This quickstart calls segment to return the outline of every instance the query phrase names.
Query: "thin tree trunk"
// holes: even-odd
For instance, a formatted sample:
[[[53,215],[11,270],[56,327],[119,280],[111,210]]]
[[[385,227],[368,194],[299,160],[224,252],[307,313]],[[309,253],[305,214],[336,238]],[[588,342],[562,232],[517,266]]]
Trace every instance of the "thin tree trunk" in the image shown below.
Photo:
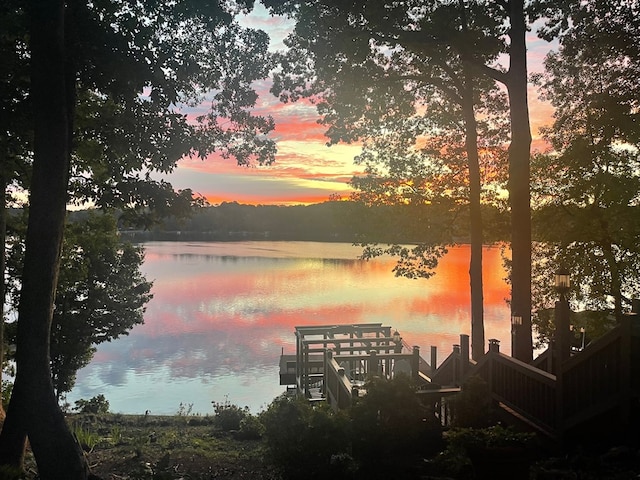
[[[30,5],[31,77],[31,93],[34,109],[34,156],[32,180],[30,191],[30,207],[18,318],[16,363],[17,371],[13,394],[7,413],[7,419],[0,437],[0,452],[10,451],[14,456],[23,446],[26,432],[38,466],[39,477],[45,480],[86,480],[88,469],[81,449],[67,425],[63,414],[56,401],[51,376],[49,357],[50,332],[64,226],[70,152],[69,103],[65,71],[64,26],[64,0],[33,0]],[[5,458],[3,463],[22,463],[22,458]]]
[[[462,82],[461,103],[465,128],[465,146],[469,175],[470,240],[471,244],[470,265],[469,270],[471,302],[471,358],[477,361],[484,355],[485,347],[484,324],[482,262],[483,248],[483,225],[481,207],[481,180],[478,147],[478,136],[474,105],[474,79],[469,58],[466,52],[462,52]],[[464,33],[469,29],[464,1],[460,0],[461,24]]]
[[[0,171],[0,187],[1,191],[0,208],[0,422],[4,421],[6,414],[3,407],[3,402],[2,379],[3,379],[2,368],[4,361],[4,342],[5,344],[4,335],[5,326],[4,309],[5,297],[6,293],[5,284],[6,252],[6,190],[7,186],[6,175],[5,171]]]
[[[477,136],[477,125],[474,109],[472,77],[465,66],[464,81],[465,89],[462,99],[463,114],[465,123],[465,144],[469,173],[470,191],[469,195],[470,215],[470,230],[471,252],[469,273],[470,279],[471,303],[471,352],[473,360],[479,360],[484,353],[485,346],[483,311],[483,287],[482,268],[483,226],[481,208],[481,184]]]
[[[511,209],[511,227],[512,269],[511,274],[512,292],[511,305],[512,311],[522,316],[522,325],[517,332],[515,354],[516,358],[528,363],[532,360],[533,351],[531,313],[531,224],[530,201],[530,154],[531,138],[528,107],[527,88],[526,25],[523,0],[510,0],[510,64],[506,83],[510,105],[511,125],[511,143],[509,149],[509,198]]]

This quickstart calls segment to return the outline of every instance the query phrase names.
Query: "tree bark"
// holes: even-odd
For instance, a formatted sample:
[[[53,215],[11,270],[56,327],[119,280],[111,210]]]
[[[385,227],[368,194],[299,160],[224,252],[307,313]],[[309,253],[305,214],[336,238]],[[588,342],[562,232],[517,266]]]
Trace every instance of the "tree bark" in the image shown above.
[[[483,226],[481,208],[481,183],[477,136],[477,123],[475,118],[472,75],[465,65],[464,80],[464,91],[462,97],[462,103],[465,126],[465,146],[467,157],[469,176],[470,233],[471,250],[469,274],[470,278],[471,304],[471,356],[476,361],[483,357],[485,346],[483,311],[483,284],[482,271]]]
[[[474,103],[474,77],[468,52],[461,52],[462,60],[462,80],[461,103],[465,128],[465,146],[469,175],[470,240],[471,244],[470,264],[469,268],[471,303],[471,353],[472,359],[478,361],[484,354],[485,348],[483,294],[483,267],[482,263],[483,249],[483,226],[481,204],[481,180],[478,147],[478,134]],[[464,32],[468,32],[468,23],[464,1],[460,0],[461,26]]]
[[[25,435],[27,435],[37,463],[40,477],[45,480],[71,480],[87,478],[88,468],[81,449],[67,425],[63,414],[56,401],[51,378],[49,355],[50,330],[59,268],[65,217],[70,153],[70,131],[69,93],[65,71],[64,25],[65,0],[32,0],[30,4],[31,90],[34,112],[34,160],[29,202],[29,216],[18,318],[16,362],[17,370],[13,393],[0,439],[0,463],[22,465]]]
[[[6,190],[7,186],[6,175],[5,171],[0,171],[0,187],[1,191],[0,206],[0,293],[0,423],[4,421],[6,414],[3,407],[3,401],[2,378],[3,380],[2,367],[5,355],[4,348],[4,329],[4,307],[6,291],[5,282],[6,252],[6,208],[7,204],[6,199]]]
[[[520,360],[528,363],[532,360],[533,354],[531,315],[531,223],[530,200],[530,158],[531,136],[529,118],[527,90],[526,23],[523,0],[510,0],[510,64],[506,84],[510,104],[511,140],[509,151],[509,198],[511,209],[511,232],[512,265],[511,278],[512,287],[511,310],[522,316],[522,323],[515,340],[515,356]]]

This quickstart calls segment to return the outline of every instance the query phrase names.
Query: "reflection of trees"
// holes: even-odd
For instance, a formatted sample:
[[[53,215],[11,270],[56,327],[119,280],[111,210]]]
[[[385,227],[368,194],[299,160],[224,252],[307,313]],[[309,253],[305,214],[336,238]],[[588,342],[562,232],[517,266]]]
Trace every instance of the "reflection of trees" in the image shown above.
[[[442,267],[447,269],[426,290],[418,283],[388,275],[396,261],[379,259],[369,262],[346,258],[331,258],[348,254],[344,244],[327,244],[319,254],[330,258],[295,258],[294,248],[309,253],[309,244],[287,244],[283,258],[209,255],[203,246],[185,243],[165,243],[148,247],[148,276],[154,279],[154,298],[147,307],[145,325],[135,328],[129,336],[99,347],[96,359],[80,376],[78,391],[98,387],[92,383],[104,383],[96,393],[109,392],[109,386],[121,386],[124,392],[137,391],[136,378],[154,379],[173,391],[189,381],[216,385],[224,377],[233,377],[233,382],[264,382],[266,377],[277,388],[278,359],[282,348],[287,352],[295,351],[293,331],[295,325],[307,324],[354,323],[384,321],[397,327],[411,344],[420,345],[427,353],[429,345],[437,345],[440,354],[446,355],[468,325],[468,318],[459,313],[466,301],[450,283],[467,285],[467,249],[453,249]],[[508,290],[500,269],[488,284],[488,325],[496,338],[506,338],[492,325],[492,318],[503,317],[506,310],[503,299]],[[488,265],[501,269],[498,249],[487,251]],[[262,252],[272,256],[280,253],[267,253],[273,244],[265,243]],[[227,243],[220,253],[240,248]],[[440,288],[441,280],[447,280],[448,288]],[[195,253],[182,255],[185,250]]]

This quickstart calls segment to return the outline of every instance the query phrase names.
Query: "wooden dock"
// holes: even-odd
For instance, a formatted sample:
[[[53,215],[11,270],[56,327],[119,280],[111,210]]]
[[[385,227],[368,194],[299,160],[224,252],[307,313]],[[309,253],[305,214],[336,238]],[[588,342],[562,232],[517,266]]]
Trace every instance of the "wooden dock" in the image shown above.
[[[573,351],[565,356],[556,351],[546,351],[530,365],[501,353],[498,340],[490,340],[487,352],[477,363],[469,359],[469,336],[460,335],[460,345],[455,345],[451,353],[436,369],[436,348],[431,346],[431,363],[421,358],[419,347],[409,347],[391,327],[379,324],[330,325],[311,327],[296,327],[296,355],[282,355],[280,363],[280,383],[296,394],[312,401],[327,401],[334,409],[349,408],[355,396],[365,395],[367,380],[373,377],[392,378],[397,375],[410,375],[417,387],[417,394],[432,405],[442,424],[446,426],[451,416],[447,399],[460,392],[465,380],[472,376],[480,377],[488,384],[494,405],[507,418],[558,441],[576,438],[594,431],[605,432],[620,440],[636,435],[640,427],[640,319],[635,312],[624,317],[621,323],[607,334],[578,351]]]

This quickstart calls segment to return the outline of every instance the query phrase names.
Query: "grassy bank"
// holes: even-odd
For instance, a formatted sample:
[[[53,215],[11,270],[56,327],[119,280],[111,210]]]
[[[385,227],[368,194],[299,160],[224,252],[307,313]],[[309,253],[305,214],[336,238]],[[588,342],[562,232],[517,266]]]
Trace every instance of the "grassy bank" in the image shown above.
[[[214,405],[214,415],[208,416],[190,415],[190,408],[182,405],[174,416],[130,415],[106,413],[85,413],[68,415],[68,422],[83,448],[93,476],[105,480],[206,480],[217,479],[294,480],[298,479],[367,480],[501,479],[518,480],[626,480],[640,477],[640,449],[637,441],[630,445],[601,445],[597,448],[577,445],[563,451],[551,447],[547,439],[499,425],[486,428],[455,428],[443,432],[438,424],[409,416],[415,395],[397,396],[399,385],[387,393],[393,393],[395,401],[379,403],[375,388],[348,411],[334,413],[325,405],[310,406],[308,402],[281,398],[274,401],[266,411],[257,416],[250,415],[247,410],[227,403]],[[32,455],[27,455],[27,474],[19,479],[37,480],[37,471]]]
[[[236,480],[240,479],[275,480],[280,478],[265,459],[264,446],[262,439],[246,438],[238,432],[226,432],[214,426],[214,416],[189,416],[183,415],[165,416],[108,414],[79,414],[68,416],[69,423],[80,441],[93,474],[105,480],[136,480],[221,479]],[[27,480],[37,479],[35,463],[29,454],[27,464]]]

